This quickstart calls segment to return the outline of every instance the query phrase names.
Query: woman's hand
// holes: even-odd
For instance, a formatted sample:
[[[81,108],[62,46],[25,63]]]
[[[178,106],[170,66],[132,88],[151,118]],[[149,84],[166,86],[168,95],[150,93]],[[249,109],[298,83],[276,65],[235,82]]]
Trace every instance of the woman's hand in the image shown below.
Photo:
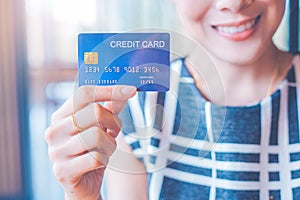
[[[136,88],[129,86],[84,86],[77,89],[72,97],[67,100],[62,107],[53,114],[51,126],[46,130],[45,138],[48,144],[48,150],[50,158],[53,164],[53,170],[56,177],[63,187],[65,192],[65,199],[101,199],[100,194],[100,190],[105,169],[110,157],[116,149],[116,143],[115,139],[120,131],[121,126],[121,122],[117,115],[122,110],[128,99],[135,95]],[[103,106],[97,102],[106,102]]]

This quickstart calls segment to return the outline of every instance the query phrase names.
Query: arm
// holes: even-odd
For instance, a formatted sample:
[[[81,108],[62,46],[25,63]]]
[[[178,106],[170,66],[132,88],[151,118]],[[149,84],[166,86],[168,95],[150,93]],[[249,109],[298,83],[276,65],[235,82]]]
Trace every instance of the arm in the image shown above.
[[[110,200],[148,200],[148,195],[147,174],[143,163],[140,162],[132,152],[131,148],[129,146],[125,141],[122,132],[117,139],[117,149],[111,158],[111,161],[106,171],[107,179],[107,199]]]

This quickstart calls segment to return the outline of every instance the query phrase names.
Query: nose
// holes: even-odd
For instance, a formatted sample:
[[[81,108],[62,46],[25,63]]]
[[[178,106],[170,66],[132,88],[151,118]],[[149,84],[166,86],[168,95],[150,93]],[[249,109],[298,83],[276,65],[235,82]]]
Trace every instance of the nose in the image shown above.
[[[235,13],[248,7],[255,1],[253,0],[217,0],[216,5],[217,10],[224,11],[230,11]]]

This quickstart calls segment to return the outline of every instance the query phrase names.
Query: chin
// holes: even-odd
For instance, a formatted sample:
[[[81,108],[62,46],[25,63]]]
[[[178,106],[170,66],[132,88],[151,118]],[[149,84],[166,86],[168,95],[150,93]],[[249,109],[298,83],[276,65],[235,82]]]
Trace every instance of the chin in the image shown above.
[[[266,53],[268,48],[270,48],[270,43],[252,42],[253,43],[248,43],[233,45],[219,45],[218,48],[212,49],[208,49],[209,54],[214,58],[221,61],[239,66],[247,65],[251,65],[257,61]]]

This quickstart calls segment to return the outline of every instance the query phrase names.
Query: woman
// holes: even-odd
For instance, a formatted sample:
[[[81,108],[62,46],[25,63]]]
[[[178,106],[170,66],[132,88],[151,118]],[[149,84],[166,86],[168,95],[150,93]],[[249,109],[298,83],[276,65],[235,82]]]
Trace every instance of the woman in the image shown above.
[[[100,190],[105,172],[107,176],[107,191],[108,199],[265,199],[295,199],[300,198],[299,168],[297,164],[300,150],[298,115],[299,57],[279,50],[273,43],[272,38],[282,19],[285,8],[285,0],[173,0],[183,24],[190,34],[206,51],[218,73],[208,73],[205,77],[201,76],[202,70],[201,61],[197,60],[197,52],[192,52],[188,58],[175,61],[172,67],[177,67],[180,77],[176,83],[173,78],[172,83],[176,90],[177,99],[169,98],[170,93],[158,94],[157,98],[164,109],[163,125],[155,130],[159,133],[150,136],[145,144],[142,138],[131,139],[139,124],[130,120],[136,118],[133,105],[145,105],[141,94],[136,95],[136,89],[129,86],[107,87],[80,87],[74,94],[53,116],[51,125],[46,132],[46,139],[49,145],[49,153],[53,166],[55,175],[64,188],[66,199],[101,199]],[[111,162],[116,162],[114,156],[122,160],[117,169],[112,167],[106,167],[110,157],[116,149],[116,144],[124,153],[115,152]],[[117,116],[131,96],[132,98],[121,116],[123,123],[122,133],[119,134],[121,121]],[[139,154],[148,148],[153,154]],[[222,80],[222,87],[211,80]],[[97,102],[107,102],[101,107]],[[148,181],[147,171],[152,173]],[[192,96],[192,105],[187,97]],[[143,163],[138,158],[143,158]]]

